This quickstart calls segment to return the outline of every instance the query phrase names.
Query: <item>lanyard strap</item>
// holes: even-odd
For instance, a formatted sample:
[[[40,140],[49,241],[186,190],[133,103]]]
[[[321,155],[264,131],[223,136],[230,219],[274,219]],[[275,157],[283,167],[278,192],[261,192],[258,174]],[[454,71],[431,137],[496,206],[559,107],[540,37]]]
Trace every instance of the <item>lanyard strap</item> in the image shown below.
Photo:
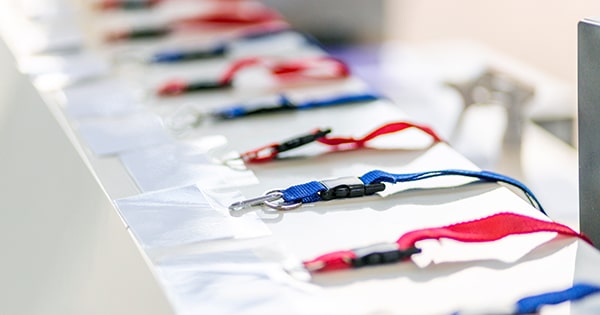
[[[432,137],[434,142],[441,142],[442,140],[432,129],[426,126],[409,122],[395,122],[382,125],[361,138],[343,137],[331,137],[327,134],[331,133],[331,129],[316,129],[305,135],[299,136],[281,143],[275,143],[242,153],[240,158],[249,163],[267,162],[276,159],[280,153],[294,149],[315,141],[339,149],[343,146],[348,150],[352,150],[365,147],[369,141],[381,136],[389,134],[403,131],[409,128],[415,128],[420,130]]]
[[[119,9],[126,10],[130,10],[147,9],[155,6],[164,0],[102,0],[97,2],[96,9],[101,10],[114,10]]]
[[[200,126],[206,120],[229,120],[238,119],[244,117],[272,113],[286,112],[298,110],[307,110],[325,107],[370,102],[379,99],[379,96],[371,93],[358,93],[317,100],[313,100],[301,103],[294,103],[284,95],[279,95],[277,100],[265,102],[257,104],[245,104],[208,112],[183,112],[170,118],[167,123],[170,129],[176,132],[182,132],[186,130]]]
[[[242,27],[251,30],[255,27],[267,27],[288,25],[278,12],[262,4],[242,1],[234,1],[232,2],[216,2],[219,4],[209,11],[187,17],[176,19],[166,24],[150,26],[142,28],[121,29],[109,32],[106,37],[106,41],[118,41],[125,40],[154,38],[164,36],[172,32],[183,31],[197,31],[202,27]],[[120,1],[113,2],[109,0],[106,5],[102,5],[99,7],[117,7],[121,6]],[[123,5],[136,6],[135,1],[125,1]],[[144,8],[143,4],[140,8]]]
[[[367,102],[378,100],[380,97],[371,93],[366,92],[364,93],[350,94],[320,99],[316,99],[298,103],[294,102],[286,96],[282,94],[273,102],[267,102],[255,104],[247,104],[235,106],[217,110],[209,113],[209,117],[219,120],[228,120],[261,114],[288,111],[314,109],[316,108]]]
[[[516,314],[531,314],[536,313],[540,310],[542,306],[549,305],[554,305],[569,301],[574,301],[582,299],[590,295],[600,293],[600,286],[582,283],[578,283],[567,289],[560,291],[550,292],[542,294],[526,297],[518,301],[516,307]]]
[[[275,10],[261,3],[248,2],[242,1],[220,1],[213,9],[208,12],[185,18],[178,19],[172,23],[176,27],[195,27],[199,25],[210,24],[239,25],[250,25],[279,20],[283,19],[281,15]]]
[[[472,310],[455,312],[451,315],[484,314],[509,315],[517,315],[538,314],[543,307],[549,305],[555,305],[570,301],[577,301],[592,295],[600,293],[600,286],[586,283],[577,283],[566,289],[558,291],[553,291],[535,295],[528,296],[520,299],[511,307],[501,307],[497,309],[485,308],[477,310]]]
[[[268,69],[271,74],[280,81],[323,80],[339,79],[350,76],[350,71],[347,65],[340,60],[329,56],[320,56],[316,57],[310,57],[292,60],[275,61],[264,58],[253,57],[240,59],[232,63],[223,73],[217,81],[208,81],[189,82],[179,79],[174,79],[165,83],[158,88],[158,94],[161,96],[173,96],[188,92],[211,89],[217,89],[231,87],[235,76],[241,71],[250,67],[257,66],[262,66]]]
[[[278,209],[277,205],[287,208],[295,208],[305,203],[309,203],[334,199],[368,196],[385,189],[384,183],[396,183],[416,181],[441,176],[460,176],[476,178],[485,181],[505,183],[518,188],[523,191],[531,203],[539,209],[542,213],[546,214],[541,205],[531,190],[525,185],[519,181],[508,176],[489,171],[478,171],[455,169],[448,169],[446,170],[428,171],[424,172],[395,174],[379,170],[371,171],[358,178],[354,177],[347,177],[330,180],[318,181],[313,181],[299,185],[295,185],[279,191],[283,201],[279,204],[275,204],[270,201],[266,204],[271,207]]]
[[[229,51],[229,43],[233,40],[256,40],[290,31],[290,27],[279,25],[259,25],[249,30],[227,38],[221,38],[219,43],[217,43],[207,48],[200,48],[187,50],[181,49],[175,49],[160,51],[152,55],[150,59],[150,63],[173,63],[187,61],[213,58],[225,56]],[[306,42],[309,42],[308,37]]]
[[[510,235],[525,234],[540,232],[555,232],[561,235],[577,237],[591,244],[590,240],[585,236],[564,225],[554,222],[541,220],[518,214],[502,212],[480,219],[441,227],[420,229],[409,232],[403,235],[394,243],[379,244],[355,249],[338,251],[325,254],[304,262],[304,266],[311,272],[320,272],[356,268],[364,266],[392,263],[407,259],[412,255],[422,251],[414,245],[421,240],[446,238],[464,242],[488,242],[498,240]]]

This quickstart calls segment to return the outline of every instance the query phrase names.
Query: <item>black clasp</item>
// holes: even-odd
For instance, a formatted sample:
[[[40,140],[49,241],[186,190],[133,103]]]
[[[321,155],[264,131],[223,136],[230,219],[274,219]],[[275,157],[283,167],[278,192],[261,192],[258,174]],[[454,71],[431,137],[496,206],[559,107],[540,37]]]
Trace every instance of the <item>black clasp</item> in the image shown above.
[[[382,243],[373,245],[352,250],[356,256],[351,262],[352,266],[356,268],[360,267],[392,263],[407,259],[412,255],[421,252],[421,249],[413,247],[403,250],[399,249],[397,243]]]
[[[315,141],[319,139],[324,137],[331,132],[331,129],[318,129],[307,135],[300,136],[289,140],[277,145],[276,148],[277,152],[282,152],[297,148],[299,147]]]
[[[318,192],[322,200],[326,200],[361,197],[365,196],[372,195],[385,189],[385,184],[381,183],[375,183],[366,185],[357,177],[344,177],[340,178],[320,181],[328,189]]]

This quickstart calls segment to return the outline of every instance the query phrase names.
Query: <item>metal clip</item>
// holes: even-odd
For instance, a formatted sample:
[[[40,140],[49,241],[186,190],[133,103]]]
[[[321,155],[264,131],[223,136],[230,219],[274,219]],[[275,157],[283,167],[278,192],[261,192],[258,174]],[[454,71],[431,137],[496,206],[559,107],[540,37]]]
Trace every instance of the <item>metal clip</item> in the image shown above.
[[[320,181],[328,189],[319,192],[321,199],[325,201],[327,200],[362,197],[374,194],[385,189],[385,184],[381,183],[374,183],[366,185],[357,177],[342,177],[340,178]]]
[[[293,210],[301,206],[303,204],[300,202],[291,203],[281,202],[276,202],[277,200],[282,199],[284,193],[279,190],[273,190],[265,193],[264,195],[234,203],[229,206],[229,210],[234,212],[243,210],[249,208],[264,205],[276,210],[281,211]]]
[[[260,196],[233,203],[229,207],[229,211],[240,211],[252,207],[264,205],[267,202],[274,201],[281,198],[283,195],[283,193],[278,191],[272,191]]]

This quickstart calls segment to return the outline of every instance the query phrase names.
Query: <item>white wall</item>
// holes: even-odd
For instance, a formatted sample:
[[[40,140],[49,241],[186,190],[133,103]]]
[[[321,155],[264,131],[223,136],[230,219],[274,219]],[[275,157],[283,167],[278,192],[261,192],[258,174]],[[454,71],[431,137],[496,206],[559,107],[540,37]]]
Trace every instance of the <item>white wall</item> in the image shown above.
[[[549,74],[566,81],[575,86],[576,82],[577,52],[577,22],[584,17],[600,16],[600,0],[507,0],[499,1],[477,0],[457,0],[451,1],[429,0],[388,0],[386,4],[386,33],[389,39],[417,42],[439,39],[451,38],[472,39],[483,43],[507,55],[521,60]]]

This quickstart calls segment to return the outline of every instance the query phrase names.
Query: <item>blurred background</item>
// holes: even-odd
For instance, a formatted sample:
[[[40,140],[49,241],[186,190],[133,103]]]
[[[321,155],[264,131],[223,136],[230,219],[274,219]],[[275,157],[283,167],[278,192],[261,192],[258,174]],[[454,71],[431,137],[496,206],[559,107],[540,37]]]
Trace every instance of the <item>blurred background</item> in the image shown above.
[[[457,150],[483,168],[504,172],[524,181],[539,193],[543,203],[551,205],[552,217],[578,226],[577,110],[576,101],[577,79],[577,24],[582,18],[600,16],[600,2],[589,0],[569,1],[494,1],[460,0],[448,2],[429,0],[376,0],[372,1],[350,0],[265,0],[267,4],[279,9],[294,26],[317,37],[329,52],[350,63],[356,74],[402,106],[412,117],[434,126]]]

